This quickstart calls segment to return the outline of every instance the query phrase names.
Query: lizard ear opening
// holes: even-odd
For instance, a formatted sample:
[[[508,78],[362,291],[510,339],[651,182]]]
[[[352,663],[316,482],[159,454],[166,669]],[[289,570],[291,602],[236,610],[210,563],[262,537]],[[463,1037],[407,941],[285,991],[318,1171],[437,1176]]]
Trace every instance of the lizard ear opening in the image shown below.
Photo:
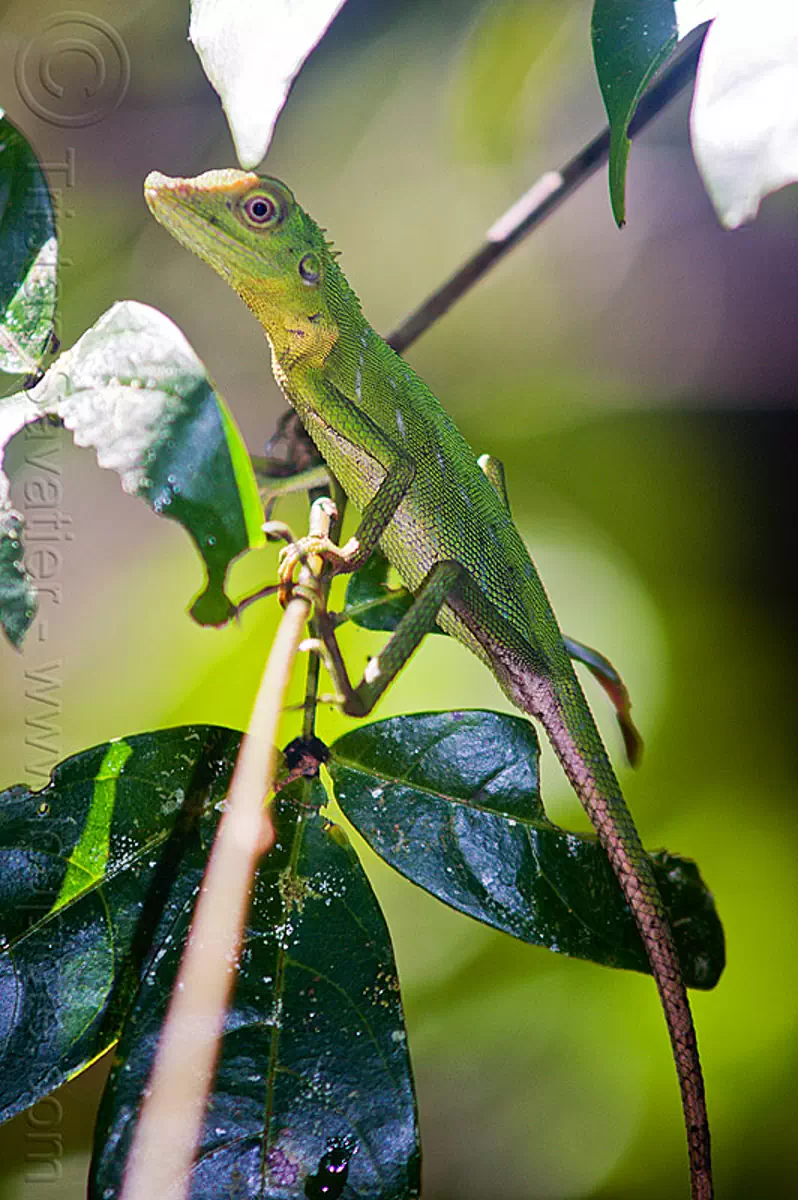
[[[321,276],[321,265],[318,256],[313,253],[308,253],[303,256],[298,265],[298,271],[301,278],[306,285],[313,286],[319,283]]]

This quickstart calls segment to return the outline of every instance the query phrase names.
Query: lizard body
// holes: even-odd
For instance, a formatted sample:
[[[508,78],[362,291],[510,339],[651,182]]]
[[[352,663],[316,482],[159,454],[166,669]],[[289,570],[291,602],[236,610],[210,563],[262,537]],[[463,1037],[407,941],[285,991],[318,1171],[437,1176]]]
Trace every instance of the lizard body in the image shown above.
[[[211,171],[195,179],[172,179],[153,172],[144,188],[153,215],[181,242],[225,277],[258,318],[271,344],[275,377],[337,480],[363,515],[355,536],[345,547],[322,546],[337,570],[352,570],[363,564],[379,544],[417,601],[350,697],[347,711],[365,714],[434,621],[476,653],[491,670],[514,705],[542,723],[567,776],[589,816],[637,922],[664,1009],[680,1083],[688,1140],[693,1200],[709,1200],[713,1193],[704,1087],[689,1004],[669,925],[653,872],[572,665],[571,658],[544,589],[491,471],[482,468],[452,420],[419,376],[370,327],[321,230],[280,181],[234,170]]]

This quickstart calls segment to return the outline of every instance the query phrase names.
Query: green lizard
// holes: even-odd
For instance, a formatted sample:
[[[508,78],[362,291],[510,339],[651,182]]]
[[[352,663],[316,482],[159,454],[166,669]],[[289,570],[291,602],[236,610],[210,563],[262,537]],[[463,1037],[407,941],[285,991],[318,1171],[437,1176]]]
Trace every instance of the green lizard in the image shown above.
[[[145,196],[152,213],[180,243],[204,260],[231,285],[259,320],[271,345],[274,375],[338,482],[362,514],[355,535],[343,546],[308,537],[284,550],[279,575],[287,587],[303,554],[322,553],[336,571],[354,571],[380,546],[416,599],[379,655],[369,662],[360,685],[352,688],[331,636],[327,640],[346,712],[365,716],[435,622],[477,654],[493,673],[513,704],[542,723],[568,778],[591,819],[639,927],[663,1005],[680,1084],[687,1132],[693,1200],[707,1200],[713,1193],[704,1088],[690,1008],[669,925],[652,870],[593,719],[541,581],[508,511],[500,469],[492,459],[480,464],[442,406],[418,376],[370,327],[322,232],[281,181],[232,169],[210,171],[194,179],[173,179],[153,171],[145,181]]]

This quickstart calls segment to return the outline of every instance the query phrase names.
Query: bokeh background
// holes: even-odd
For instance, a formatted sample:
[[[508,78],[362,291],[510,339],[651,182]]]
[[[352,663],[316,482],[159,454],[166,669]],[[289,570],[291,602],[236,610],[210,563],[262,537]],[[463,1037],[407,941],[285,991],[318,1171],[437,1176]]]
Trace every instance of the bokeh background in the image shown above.
[[[719,229],[690,156],[685,95],[633,147],[626,230],[613,226],[604,174],[591,181],[409,352],[474,446],[505,459],[513,507],[566,631],[606,652],[625,674],[648,747],[641,770],[621,777],[646,844],[694,856],[714,893],[727,931],[728,967],[715,992],[693,996],[710,1103],[719,1196],[792,1195],[796,1176],[796,908],[795,557],[796,311],[798,304],[798,194],[792,188],[766,200],[756,224],[731,234]],[[343,250],[342,264],[376,328],[387,332],[479,243],[485,230],[544,170],[558,167],[604,124],[590,56],[587,0],[350,0],[293,89],[267,160]],[[363,852],[395,940],[420,1103],[427,1200],[672,1197],[686,1195],[686,1165],[677,1088],[653,983],[523,946],[445,909]],[[185,534],[121,492],[117,477],[63,439],[55,450],[67,517],[58,604],[46,600],[47,635],[20,655],[0,645],[0,783],[41,782],[42,765],[114,736],[195,720],[243,726],[278,611],[268,602],[248,611],[240,628],[201,631],[185,615],[202,573]],[[187,3],[90,1],[84,11],[111,23],[129,52],[132,82],[121,106],[91,127],[59,127],[35,115],[13,73],[23,46],[61,8],[34,0],[5,4],[0,22],[0,102],[50,166],[62,213],[61,337],[67,347],[119,297],[159,306],[183,328],[229,401],[252,448],[259,450],[282,409],[259,328],[224,285],[152,223],[140,185],[148,169],[188,175],[235,161],[221,109],[186,38]],[[102,1061],[63,1090],[45,1117],[64,1151],[59,1179],[40,1168],[37,1125],[24,1115],[0,1129],[0,1200],[82,1197],[94,1114],[107,1066]],[[479,663],[446,639],[432,639],[384,699],[378,715],[433,708],[508,706]],[[29,745],[41,703],[31,699],[30,672],[52,669],[58,708],[43,752]],[[584,829],[584,818],[550,755],[544,759],[544,798],[554,819]],[[234,593],[274,576],[272,549],[235,567]],[[91,63],[68,52],[57,63],[57,78],[68,90],[91,85]],[[587,685],[617,763],[620,741],[600,693]],[[381,639],[358,632],[348,642],[360,661]],[[10,454],[17,490],[26,476],[25,445]],[[319,732],[333,738],[345,722],[329,710]],[[282,512],[300,528],[305,516],[298,500]],[[296,716],[285,718],[285,741],[298,730]]]

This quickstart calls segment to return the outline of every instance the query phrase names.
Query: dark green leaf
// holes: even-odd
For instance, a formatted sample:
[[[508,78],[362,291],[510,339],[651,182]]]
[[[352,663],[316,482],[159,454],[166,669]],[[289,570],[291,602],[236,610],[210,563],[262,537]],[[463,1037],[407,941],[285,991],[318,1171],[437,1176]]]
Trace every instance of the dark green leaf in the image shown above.
[[[361,727],[334,742],[328,766],[341,808],[377,853],[408,878],[457,909],[525,941],[612,966],[648,971],[648,962],[636,928],[605,855],[594,837],[567,833],[547,820],[540,800],[538,772],[539,748],[535,731],[525,719],[488,712],[472,711],[399,717]],[[663,853],[653,860],[688,984],[706,989],[715,985],[724,965],[723,933],[711,897],[692,862]]]
[[[44,175],[36,156],[25,139],[0,111],[0,371],[35,375],[50,346],[56,302],[57,241],[51,198]]]
[[[130,300],[115,304],[50,369],[30,395],[41,411],[57,413],[72,432],[77,444],[96,447],[99,465],[119,471],[124,489],[145,499],[157,514],[179,521],[195,541],[207,569],[207,584],[192,606],[192,615],[202,624],[222,625],[233,613],[223,587],[230,563],[246,550],[263,544],[262,511],[249,455],[226,404],[214,389],[204,366],[178,328],[161,312]]]
[[[0,794],[0,1120],[8,1119],[82,1070],[117,1039],[143,970],[167,942],[176,916],[190,908],[201,878],[240,735],[224,729],[184,727],[107,743],[69,758],[54,770],[50,784],[37,793],[18,786]]]
[[[362,869],[342,830],[325,822],[316,811],[326,798],[317,780],[292,785],[300,805],[288,797],[274,807],[279,840],[258,871],[236,990],[222,1041],[219,1065],[190,1186],[190,1200],[216,1200],[221,1196],[282,1200],[323,1194],[317,1172],[326,1156],[342,1148],[349,1164],[346,1194],[372,1200],[401,1200],[418,1195],[419,1164],[413,1092],[396,972],[387,929]],[[101,1107],[90,1191],[95,1200],[118,1193],[124,1163],[190,919],[186,908],[174,923],[165,951],[149,969],[120,1043],[117,1062]]]
[[[13,510],[0,511],[0,624],[11,643],[19,648],[36,612],[36,589],[30,576],[24,567],[21,539],[22,517]]]
[[[642,93],[656,71],[669,57],[678,42],[677,23],[673,0],[595,0],[592,18],[592,41],[596,70],[610,124],[610,151],[609,168],[610,190],[613,213],[619,226],[625,222],[625,179],[630,142],[627,136],[628,127]]]

